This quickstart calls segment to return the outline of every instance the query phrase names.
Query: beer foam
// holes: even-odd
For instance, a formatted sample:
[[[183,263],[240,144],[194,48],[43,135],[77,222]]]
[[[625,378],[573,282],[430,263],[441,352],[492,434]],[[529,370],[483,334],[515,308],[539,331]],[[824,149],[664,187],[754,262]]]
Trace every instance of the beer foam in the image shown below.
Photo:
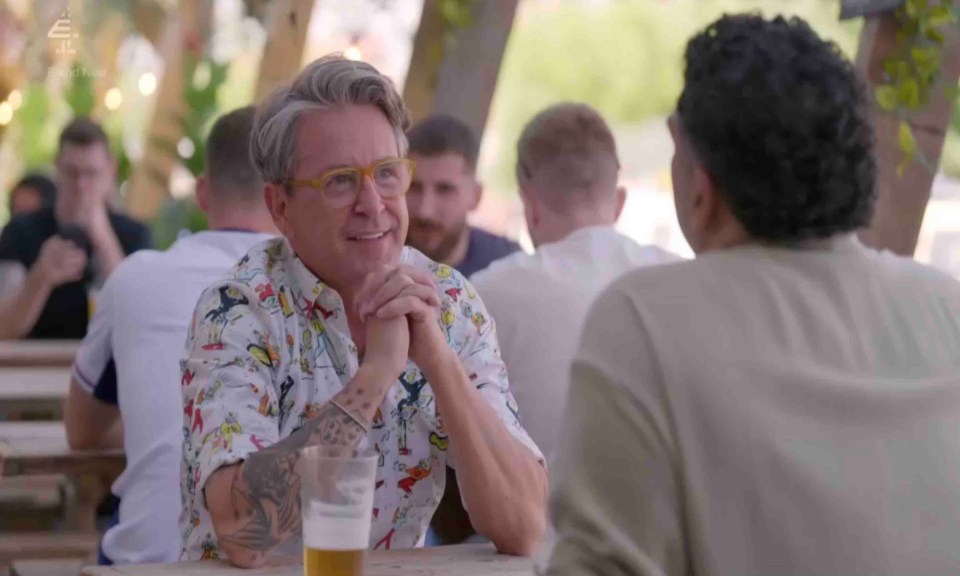
[[[368,546],[369,536],[371,528],[371,515],[362,518],[348,517],[317,516],[304,518],[303,523],[303,542],[306,547],[319,550],[365,550]]]

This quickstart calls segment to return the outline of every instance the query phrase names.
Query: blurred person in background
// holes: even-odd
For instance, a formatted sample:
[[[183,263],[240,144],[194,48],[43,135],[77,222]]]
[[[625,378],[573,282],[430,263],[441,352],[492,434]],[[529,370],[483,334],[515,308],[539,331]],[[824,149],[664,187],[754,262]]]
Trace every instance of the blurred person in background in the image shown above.
[[[0,322],[0,338],[45,338],[76,339],[84,337],[89,317],[91,290],[99,286],[127,254],[150,246],[150,233],[146,226],[109,208],[109,202],[116,189],[116,161],[110,152],[107,136],[99,125],[86,118],[76,118],[61,132],[56,163],[57,194],[54,205],[13,218],[0,234],[0,261],[18,262],[25,270],[20,285],[9,293],[11,315],[2,314],[9,322]]]
[[[519,245],[507,239],[468,225],[467,215],[479,205],[483,188],[476,175],[479,147],[477,139],[470,127],[453,116],[438,115],[426,119],[412,127],[408,133],[410,148],[409,156],[416,164],[411,187],[405,198],[410,215],[410,226],[406,242],[435,261],[449,265],[467,277],[485,268],[492,262],[519,250]]]
[[[29,173],[15,184],[9,195],[9,210],[11,218],[25,214],[35,212],[43,208],[48,208],[54,205],[56,194],[56,185],[51,179],[41,173]]]
[[[177,561],[180,549],[178,522],[181,506],[179,487],[183,407],[180,390],[179,363],[191,316],[200,293],[255,245],[277,234],[263,198],[263,184],[250,159],[248,150],[255,109],[249,106],[220,117],[213,126],[206,143],[205,170],[196,183],[197,204],[207,215],[210,229],[182,238],[166,251],[141,250],[121,263],[103,286],[92,321],[75,359],[64,417],[68,442],[73,449],[91,449],[123,446],[128,466],[111,488],[119,503],[114,521],[104,535],[100,553],[100,564],[121,564]]]
[[[580,332],[594,298],[617,277],[634,268],[677,261],[677,257],[654,245],[643,246],[613,229],[626,201],[627,190],[618,184],[620,164],[613,135],[599,112],[584,104],[566,103],[552,106],[536,115],[525,127],[518,141],[516,174],[527,226],[536,250],[534,254],[517,253],[500,260],[470,278],[496,323],[498,338],[524,425],[549,461],[556,443],[568,386],[570,362],[577,348]]]
[[[696,260],[639,269],[614,282],[591,307],[573,364],[564,423],[552,468],[551,514],[558,538],[546,573],[553,575],[960,574],[960,486],[957,482],[960,453],[960,285],[953,278],[913,260],[865,247],[856,236],[874,214],[877,168],[869,98],[852,64],[800,19],[723,16],[687,43],[684,89],[668,125],[675,144],[672,177],[677,218]]]

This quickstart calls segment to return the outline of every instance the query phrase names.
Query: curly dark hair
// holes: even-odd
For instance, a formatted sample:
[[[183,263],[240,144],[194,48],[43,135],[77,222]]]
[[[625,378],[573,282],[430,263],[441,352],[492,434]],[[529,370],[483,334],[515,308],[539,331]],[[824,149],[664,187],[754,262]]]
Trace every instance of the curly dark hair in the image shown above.
[[[874,155],[874,137],[864,87],[854,69],[835,44],[823,40],[800,18],[766,20],[756,15],[724,15],[691,40],[686,49],[685,87],[676,108],[684,134],[738,220],[753,237],[779,242],[821,238],[867,226],[872,218],[875,201],[876,161]]]

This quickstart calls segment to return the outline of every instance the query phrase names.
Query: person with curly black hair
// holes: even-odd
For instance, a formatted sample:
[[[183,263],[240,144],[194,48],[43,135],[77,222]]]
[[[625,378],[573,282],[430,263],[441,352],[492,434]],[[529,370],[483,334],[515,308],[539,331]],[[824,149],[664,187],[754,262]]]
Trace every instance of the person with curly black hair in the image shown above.
[[[856,73],[834,44],[821,40],[803,20],[739,15],[722,17],[690,41],[686,53],[685,88],[669,124],[675,143],[672,173],[678,219],[697,260],[635,270],[614,283],[592,306],[573,365],[564,428],[551,471],[551,515],[558,536],[546,571],[550,574],[750,575],[775,574],[960,574],[960,484],[956,481],[960,459],[960,283],[912,260],[866,248],[855,235],[872,217],[876,171],[868,106]]]

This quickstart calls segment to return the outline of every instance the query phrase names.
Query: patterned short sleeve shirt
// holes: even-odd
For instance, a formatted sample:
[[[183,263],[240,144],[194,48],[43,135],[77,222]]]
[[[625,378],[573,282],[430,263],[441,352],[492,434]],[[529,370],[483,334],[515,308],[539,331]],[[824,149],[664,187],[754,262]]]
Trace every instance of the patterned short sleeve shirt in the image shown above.
[[[238,262],[226,278],[208,288],[198,301],[187,342],[181,380],[184,405],[184,441],[181,477],[183,555],[184,560],[222,557],[202,489],[217,468],[243,461],[247,455],[276,443],[297,431],[355,376],[359,365],[357,349],[351,338],[341,297],[308,270],[283,237],[259,244]],[[445,487],[448,443],[430,384],[412,361],[386,394],[365,441],[379,453],[370,547],[383,549],[419,546]],[[494,325],[472,286],[451,267],[433,262],[413,248],[404,248],[400,262],[431,272],[442,300],[438,321],[451,347],[457,352],[470,379],[510,432],[541,461],[543,456],[520,425],[516,403],[509,390],[506,371],[498,349]]]

